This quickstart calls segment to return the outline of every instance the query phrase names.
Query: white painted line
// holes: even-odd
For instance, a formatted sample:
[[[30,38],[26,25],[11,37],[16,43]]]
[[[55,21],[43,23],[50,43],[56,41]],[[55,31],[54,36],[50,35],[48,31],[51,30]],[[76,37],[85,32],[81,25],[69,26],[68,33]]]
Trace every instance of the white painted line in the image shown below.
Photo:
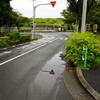
[[[68,38],[65,38],[66,41]]]
[[[37,43],[30,43],[34,45],[35,44]]]
[[[24,47],[17,47],[19,48],[15,48],[18,49],[22,49]]]
[[[60,40],[63,40],[63,38],[60,38]]]
[[[30,46],[31,45],[27,45],[23,46],[23,48],[26,48]]]
[[[15,48],[18,49],[23,49],[28,47],[32,45],[26,45],[21,47]]]
[[[50,44],[52,41],[49,41]]]
[[[49,41],[49,43],[50,43],[57,40],[59,38],[55,38],[54,40]]]
[[[24,44],[20,44],[18,45],[22,45]]]
[[[8,60],[1,63],[0,64],[1,65],[3,65],[11,61],[16,59],[29,53],[41,47],[47,45],[45,44],[40,46],[39,46],[31,50],[21,54]]]
[[[48,44],[49,43],[45,43],[45,44],[39,46],[33,49],[19,55],[10,59],[5,61],[1,63],[0,64],[0,65],[4,65],[5,64],[18,58],[25,55],[38,49]],[[53,40],[52,41],[52,42],[56,40],[57,39]]]
[[[56,39],[58,39],[57,37]]]
[[[7,54],[13,52],[11,51],[5,51],[4,54]]]
[[[15,47],[17,46],[13,46],[11,47]]]
[[[3,50],[6,50],[8,48],[3,48]]]

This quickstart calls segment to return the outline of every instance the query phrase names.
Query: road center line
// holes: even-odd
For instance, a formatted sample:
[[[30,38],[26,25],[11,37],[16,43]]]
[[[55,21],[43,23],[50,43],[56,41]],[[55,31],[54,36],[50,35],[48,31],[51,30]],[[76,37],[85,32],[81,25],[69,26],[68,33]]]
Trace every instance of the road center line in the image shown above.
[[[0,62],[0,66],[5,64],[9,62],[18,58],[27,54],[40,48],[48,44],[50,44],[48,43],[50,42],[46,43],[35,48],[26,52],[19,55],[10,59],[5,61],[1,63]],[[55,38],[53,41],[52,39],[52,42],[56,40]]]

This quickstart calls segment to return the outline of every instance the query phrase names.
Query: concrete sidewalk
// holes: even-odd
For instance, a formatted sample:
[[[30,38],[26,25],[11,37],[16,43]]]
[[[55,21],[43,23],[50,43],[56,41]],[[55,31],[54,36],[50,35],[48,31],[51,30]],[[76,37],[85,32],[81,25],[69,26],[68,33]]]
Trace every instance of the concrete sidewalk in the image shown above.
[[[74,73],[66,71],[66,67],[71,67],[72,65],[67,63],[63,74],[63,79],[66,87],[74,98],[76,100],[94,100],[96,99],[92,96],[91,96],[89,92],[84,88],[79,80],[79,78],[78,78],[76,73],[74,71]]]

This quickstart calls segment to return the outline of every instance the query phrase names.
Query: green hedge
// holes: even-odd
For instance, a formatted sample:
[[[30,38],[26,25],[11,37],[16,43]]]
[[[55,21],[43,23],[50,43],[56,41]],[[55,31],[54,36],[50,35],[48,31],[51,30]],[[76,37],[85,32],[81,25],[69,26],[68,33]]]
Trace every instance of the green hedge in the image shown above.
[[[19,40],[21,41],[19,42],[25,42],[31,40],[32,40],[30,36],[28,34],[27,36],[21,35]]]
[[[26,31],[24,32],[29,32],[33,30],[32,28],[20,28],[20,30],[18,31],[22,32]]]
[[[28,36],[23,36],[19,34],[21,33],[17,32],[11,32],[13,33],[8,33],[7,37],[8,35],[8,38],[6,38],[0,39],[0,47],[4,47],[9,46],[14,44],[18,44],[19,43],[28,41],[32,40],[31,36],[27,35]]]
[[[87,63],[87,67],[98,66],[100,66],[100,36],[96,35],[95,35],[92,33],[87,32],[85,33],[73,33],[69,38],[69,40],[66,44],[66,61],[72,61],[76,66],[83,67],[83,63],[84,61],[82,59],[83,54],[84,56],[84,52],[83,47],[88,48]]]
[[[3,39],[0,39],[0,47],[4,47],[9,46],[10,40],[7,38]]]

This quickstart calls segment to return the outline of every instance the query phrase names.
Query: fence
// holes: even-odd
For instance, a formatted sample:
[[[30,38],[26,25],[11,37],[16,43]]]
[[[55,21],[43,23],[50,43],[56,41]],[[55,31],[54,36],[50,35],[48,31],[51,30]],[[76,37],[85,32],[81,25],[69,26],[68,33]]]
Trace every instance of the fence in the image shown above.
[[[13,27],[0,27],[0,33],[10,32],[17,31],[18,31],[18,29]]]

